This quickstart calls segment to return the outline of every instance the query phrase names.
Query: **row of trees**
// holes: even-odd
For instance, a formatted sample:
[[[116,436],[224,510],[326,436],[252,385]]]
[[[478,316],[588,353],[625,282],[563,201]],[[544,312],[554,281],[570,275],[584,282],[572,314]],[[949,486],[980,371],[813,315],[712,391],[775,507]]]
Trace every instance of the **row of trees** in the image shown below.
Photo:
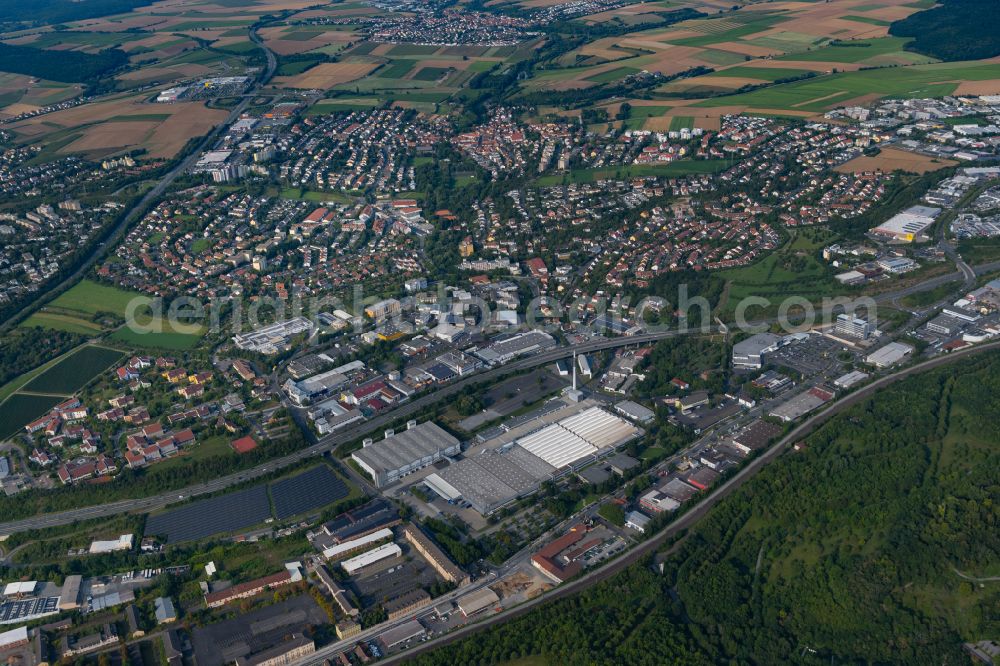
[[[539,663],[637,664],[696,663],[828,663],[832,662],[961,663],[961,642],[998,635],[1000,593],[995,584],[978,585],[960,576],[989,576],[1000,556],[1000,453],[994,445],[1000,438],[1000,355],[993,354],[906,380],[831,420],[806,440],[804,449],[773,464],[724,501],[665,556],[662,575],[646,561],[575,596],[549,603],[519,618],[418,658],[416,664],[490,664],[527,656],[540,657]]]

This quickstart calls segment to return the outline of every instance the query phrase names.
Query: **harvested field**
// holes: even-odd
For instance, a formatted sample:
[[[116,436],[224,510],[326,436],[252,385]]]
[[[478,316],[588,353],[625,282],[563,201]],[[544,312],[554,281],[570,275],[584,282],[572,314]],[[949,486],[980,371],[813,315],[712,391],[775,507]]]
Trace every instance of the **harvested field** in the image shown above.
[[[115,152],[122,149],[141,146],[151,135],[159,123],[149,121],[131,121],[99,124],[90,127],[84,131],[83,136],[60,149],[60,153],[85,153],[98,157]]]
[[[301,89],[330,89],[338,85],[356,80],[364,77],[375,69],[378,65],[374,63],[358,63],[339,62],[335,63],[322,63],[299,75],[291,77],[282,77],[275,80],[275,85]]]
[[[84,136],[63,148],[61,152],[97,151],[113,149],[140,144],[149,151],[145,157],[152,159],[173,157],[190,138],[204,134],[227,115],[224,110],[208,109],[202,102],[186,102],[155,106],[142,103],[143,98],[121,97],[105,102],[85,105],[19,121],[10,126],[20,140],[37,140],[55,129],[80,129]],[[107,127],[102,125],[113,118],[114,122]],[[128,116],[137,116],[135,121],[129,121]],[[150,116],[161,116],[154,120]]]
[[[962,95],[993,95],[1000,94],[1000,79],[991,79],[980,81],[961,81],[955,91],[955,94]]]
[[[839,166],[835,170],[842,173],[849,173],[880,170],[884,172],[899,170],[921,174],[950,166],[955,166],[957,162],[950,160],[934,158],[894,148],[884,148],[878,156],[864,156],[856,158]]]
[[[36,111],[42,107],[29,104],[21,103],[15,103],[7,106],[0,110],[0,115],[11,117],[19,115],[23,113],[28,113]]]

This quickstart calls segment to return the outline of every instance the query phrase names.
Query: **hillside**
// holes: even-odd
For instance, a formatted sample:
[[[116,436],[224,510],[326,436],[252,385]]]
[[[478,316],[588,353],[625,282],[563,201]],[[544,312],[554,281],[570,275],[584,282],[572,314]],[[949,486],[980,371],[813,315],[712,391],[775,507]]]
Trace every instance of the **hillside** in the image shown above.
[[[939,6],[914,14],[891,25],[888,33],[895,36],[913,38],[909,48],[940,59],[952,61],[990,58],[1000,54],[1000,7],[996,0],[944,0]]]
[[[526,663],[654,664],[735,661],[745,663],[815,662],[964,663],[962,641],[1000,636],[1000,582],[972,583],[967,578],[1000,576],[1000,446],[1000,356],[994,355],[904,381],[831,421],[807,440],[805,451],[788,454],[718,506],[665,562],[663,577],[637,566],[577,597],[550,604],[508,624],[419,659],[420,664],[499,663],[531,654],[543,657]]]

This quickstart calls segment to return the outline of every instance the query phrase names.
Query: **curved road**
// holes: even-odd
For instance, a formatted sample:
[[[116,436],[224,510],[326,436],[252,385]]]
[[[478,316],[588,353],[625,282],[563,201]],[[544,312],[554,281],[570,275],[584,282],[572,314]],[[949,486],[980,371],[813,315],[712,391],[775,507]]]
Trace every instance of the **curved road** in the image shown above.
[[[654,553],[664,541],[693,526],[724,498],[731,494],[761,469],[778,458],[790,444],[809,434],[837,414],[866,399],[879,390],[910,376],[953,363],[965,357],[1000,348],[1000,341],[956,351],[915,365],[879,379],[844,397],[823,411],[809,418],[774,445],[752,460],[727,481],[707,495],[695,506],[656,534],[620,557],[580,577],[557,587],[551,592],[499,613],[475,624],[468,625],[379,662],[389,664],[401,663],[419,654],[461,639],[496,624],[522,615],[540,604],[576,593],[612,576],[624,568]],[[359,637],[328,646],[296,664],[320,664],[324,659],[356,643]],[[488,581],[461,590],[463,594],[492,582]],[[387,627],[380,627],[372,635],[384,632]],[[399,622],[413,619],[410,615]]]
[[[80,279],[103,257],[119,236],[123,234],[152,204],[164,194],[169,186],[182,174],[192,167],[202,153],[213,144],[224,130],[237,120],[250,103],[254,93],[273,76],[277,63],[275,55],[263,43],[255,29],[250,29],[250,39],[266,52],[267,65],[252,87],[237,106],[233,108],[225,120],[204,136],[194,149],[173,168],[124,215],[119,223],[104,234],[104,239],[98,246],[95,252],[82,263],[74,272],[59,283],[48,288],[45,295],[35,300],[10,317],[0,328],[5,329],[48,301],[52,296],[71,286]]]
[[[633,345],[639,345],[683,334],[675,330],[629,337],[596,340],[574,347],[560,347],[471,376],[415,399],[387,413],[355,426],[324,437],[315,444],[283,457],[272,460],[247,470],[147,498],[131,499],[36,516],[31,518],[0,524],[0,534],[10,534],[27,530],[66,525],[76,521],[126,513],[142,513],[152,511],[191,497],[216,492],[245,481],[254,479],[312,456],[318,456],[387,426],[443,399],[467,389],[470,385],[498,378],[509,373],[549,363],[571,356],[574,352],[585,353]]]

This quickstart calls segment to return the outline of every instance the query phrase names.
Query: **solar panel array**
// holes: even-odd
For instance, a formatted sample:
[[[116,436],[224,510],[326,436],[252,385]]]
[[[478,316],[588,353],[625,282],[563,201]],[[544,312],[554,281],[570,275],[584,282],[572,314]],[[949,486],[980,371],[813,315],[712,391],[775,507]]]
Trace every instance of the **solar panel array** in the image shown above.
[[[320,465],[290,478],[275,482],[270,485],[271,495],[273,501],[275,518],[280,520],[325,506],[347,496],[350,491],[345,483],[326,465]]]
[[[218,534],[232,532],[256,525],[271,517],[271,510],[266,485],[261,484],[239,491],[199,501],[156,515],[150,515],[147,521],[145,534],[165,537],[167,544],[206,538]]]

